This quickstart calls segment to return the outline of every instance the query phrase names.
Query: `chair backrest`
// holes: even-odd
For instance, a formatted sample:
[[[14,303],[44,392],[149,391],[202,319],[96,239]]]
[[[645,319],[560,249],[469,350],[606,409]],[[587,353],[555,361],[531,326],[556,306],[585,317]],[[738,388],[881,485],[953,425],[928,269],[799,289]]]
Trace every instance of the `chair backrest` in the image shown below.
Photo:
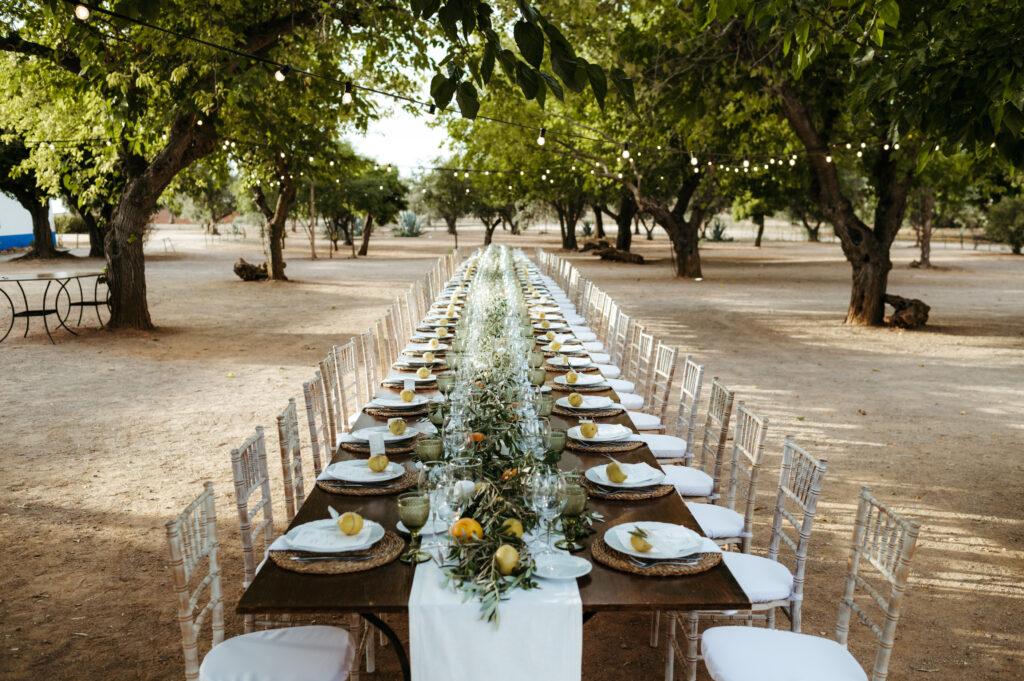
[[[606,295],[597,324],[597,329],[595,332],[600,340],[605,346],[605,352],[610,354],[609,348],[613,342],[614,326],[615,320],[618,314],[618,306],[610,295]]]
[[[391,318],[393,322],[393,334],[392,338],[396,341],[393,347],[393,355],[396,356],[401,349],[405,345],[410,321],[407,310],[403,310],[402,298],[398,297],[392,302],[391,309]]]
[[[327,407],[325,402],[323,382],[319,369],[312,380],[303,383],[303,392],[311,443],[311,449],[315,475],[319,476],[323,469],[322,460],[330,461],[333,455],[333,450],[336,440],[332,438],[327,421]]]
[[[340,429],[351,430],[360,412],[361,404],[357,380],[358,369],[357,350],[356,343],[354,340],[341,346],[335,345],[332,349],[333,361],[337,375],[338,393],[340,397],[340,412],[342,419],[338,425]]]
[[[575,306],[580,315],[586,316],[588,312],[589,301],[593,293],[596,288],[590,280],[580,276],[579,279],[580,285],[578,286],[577,293],[573,300]]]
[[[591,291],[584,316],[586,317],[589,328],[600,338],[600,325],[605,304],[608,299],[608,295],[596,286],[592,286]]]
[[[370,329],[359,336],[359,362],[362,367],[361,378],[359,382],[359,403],[364,404],[370,400],[374,395],[381,379],[380,370],[380,361],[378,357],[379,346],[374,331]]]
[[[337,369],[333,349],[327,356],[318,363],[322,381],[324,401],[326,409],[325,414],[330,442],[336,442],[338,434],[344,429],[344,419],[341,407],[341,395]]]
[[[736,510],[736,506],[738,493],[743,495],[745,502],[744,515],[744,526],[742,538],[742,551],[749,554],[753,517],[756,498],[756,488],[761,464],[764,456],[768,422],[767,418],[759,417],[739,402],[737,406],[737,422],[735,432],[726,502],[728,508]]]
[[[837,626],[837,641],[846,646],[851,613],[855,613],[872,631],[879,642],[871,678],[874,681],[885,681],[906,586],[910,564],[914,554],[920,526],[917,522],[905,520],[874,498],[870,487],[866,486],[861,489],[844,591],[841,598]],[[855,601],[855,593],[859,590],[864,591],[885,616],[881,627]],[[887,584],[889,593],[882,593],[863,577],[861,567],[873,567]]]
[[[166,522],[165,526],[169,547],[173,586],[177,599],[177,617],[182,635],[186,680],[199,679],[200,656],[198,642],[199,634],[205,620],[209,615],[212,631],[212,645],[216,646],[224,640],[224,620],[216,528],[215,502],[212,481],[204,483],[204,491],[174,519]],[[203,560],[208,560],[208,573],[191,591],[190,585]],[[198,607],[205,589],[209,589],[209,597],[204,606]]]
[[[637,394],[642,394],[643,386],[640,381],[641,365],[641,358],[640,335],[644,333],[645,327],[638,322],[633,321],[629,334],[629,349],[625,359],[624,366],[620,367],[622,371],[626,373],[626,377],[635,383]]]
[[[377,342],[380,373],[382,379],[388,375],[392,361],[398,355],[391,352],[391,345],[388,339],[388,334],[386,317],[378,320],[375,324],[375,333],[377,338]]]
[[[630,349],[630,334],[634,325],[632,323],[631,317],[620,310],[615,325],[613,350],[610,354],[612,364],[616,365],[621,369],[624,374],[627,370],[626,361],[628,357]]]
[[[684,438],[683,429],[685,428],[686,453],[684,458],[692,458],[694,454],[694,443],[698,410],[704,371],[704,366],[696,364],[688,354],[684,360],[679,403],[675,427],[675,437]]]
[[[257,562],[255,556],[255,547],[261,535],[267,548],[273,540],[273,516],[269,477],[263,427],[257,426],[254,434],[247,439],[240,448],[231,450],[232,469],[236,502],[240,525],[244,564],[244,585],[246,588],[255,576]],[[258,499],[254,500],[253,496],[259,491]]]
[[[711,500],[719,499],[721,472],[735,393],[729,390],[715,377],[713,378],[708,410],[706,416],[699,465],[700,469],[711,476],[713,480]]]
[[[406,292],[406,304],[409,315],[410,329],[414,329],[423,318],[426,313],[421,304],[421,299],[419,295],[415,284]]]
[[[296,403],[295,398],[289,398],[288,405],[284,411],[277,416],[277,428],[282,465],[283,479],[285,491],[286,521],[290,522],[305,499],[301,451],[301,443]]]
[[[647,334],[644,330],[640,330],[636,337],[636,352],[634,378],[636,385],[636,393],[643,396],[645,405],[649,404],[652,386],[651,377],[653,371],[655,346],[653,334]]]
[[[665,424],[672,389],[678,356],[678,349],[658,341],[654,354],[654,360],[648,378],[649,392],[645,408],[648,413],[658,417],[660,423]]]
[[[793,576],[793,601],[801,601],[805,582],[806,561],[810,536],[816,511],[816,503],[821,491],[827,463],[827,459],[817,459],[795,444],[793,437],[787,437],[785,441],[776,502],[772,522],[768,558],[778,561],[781,542],[789,545],[794,557]],[[794,607],[791,612],[791,629],[795,632],[801,632],[801,607]],[[787,529],[795,530],[795,538],[787,534]],[[795,506],[796,514],[789,510],[788,504]]]

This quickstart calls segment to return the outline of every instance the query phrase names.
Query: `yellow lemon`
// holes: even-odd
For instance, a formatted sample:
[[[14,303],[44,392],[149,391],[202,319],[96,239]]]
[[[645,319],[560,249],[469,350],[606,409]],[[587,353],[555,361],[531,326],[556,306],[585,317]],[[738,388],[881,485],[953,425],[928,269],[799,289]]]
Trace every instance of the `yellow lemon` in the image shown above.
[[[504,544],[494,553],[494,559],[500,573],[505,576],[509,575],[515,570],[518,565],[519,559],[519,554],[517,550],[510,545]]]
[[[570,394],[568,398],[568,402],[571,406],[576,408],[580,407],[583,403],[583,396],[578,393],[574,393]]]
[[[638,528],[630,532],[630,541],[633,548],[637,551],[643,553],[650,551],[654,547],[651,543],[647,541],[648,534],[643,530]]]
[[[364,522],[362,517],[358,513],[352,512],[347,512],[338,517],[337,522],[340,531],[347,535],[353,535],[357,534],[362,530]]]
[[[375,455],[377,456],[370,457],[367,462],[367,466],[374,472],[382,472],[386,470],[389,464],[389,460],[386,455]]]
[[[566,376],[566,382],[570,384],[575,384],[580,376],[574,371],[569,371]]]
[[[522,523],[520,520],[513,518],[509,518],[504,521],[501,527],[501,533],[505,535],[514,536],[517,538],[522,538],[524,531]]]
[[[444,326],[436,328],[436,334],[438,338],[442,338],[446,337],[448,332],[448,328]]]
[[[415,392],[411,390],[403,389],[400,393],[400,399],[405,402],[411,402],[415,396]]]
[[[628,477],[621,468],[618,462],[612,462],[606,466],[606,476],[613,482],[622,484]]]
[[[446,316],[451,317],[455,315],[456,309],[454,305],[449,305],[446,309]]]
[[[400,436],[407,430],[407,422],[402,418],[395,418],[388,421],[388,426],[391,433],[396,436]]]
[[[424,353],[423,358],[424,361],[429,363],[434,361],[435,357],[434,353],[429,351],[428,351]]]
[[[416,376],[421,379],[425,379],[429,378],[430,374],[430,368],[426,367],[421,367],[416,371]]]
[[[540,312],[538,316],[542,320],[546,318],[546,313],[544,312]]]
[[[597,425],[592,422],[584,422],[580,424],[580,429],[581,435],[585,438],[592,438],[597,434],[598,430]]]
[[[434,338],[429,341],[429,347],[433,349],[437,349],[438,348],[440,344],[438,340],[439,339]]]
[[[555,334],[553,332],[549,331],[545,333],[545,338],[549,340],[553,340],[555,338]]]
[[[559,351],[561,349],[562,345],[561,343],[557,341],[553,341],[550,345],[550,349],[555,352]]]
[[[550,322],[547,321],[543,321],[541,324],[542,328],[546,329],[550,328]]]

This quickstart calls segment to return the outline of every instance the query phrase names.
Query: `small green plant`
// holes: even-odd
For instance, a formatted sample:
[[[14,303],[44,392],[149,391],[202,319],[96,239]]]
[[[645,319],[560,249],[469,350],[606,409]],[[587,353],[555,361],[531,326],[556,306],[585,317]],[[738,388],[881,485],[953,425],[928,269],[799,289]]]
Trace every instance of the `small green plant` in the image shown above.
[[[422,222],[415,212],[409,211],[403,211],[399,213],[397,225],[392,230],[392,234],[397,237],[418,237],[424,234]]]
[[[356,216],[353,221],[351,232],[353,237],[361,237],[363,232],[364,220],[363,216]]]
[[[582,236],[585,238],[589,237],[593,234],[592,223],[588,220],[584,220],[582,226]]]
[[[711,230],[710,241],[717,242],[732,241],[731,237],[728,240],[724,235],[727,226],[719,219],[715,218],[711,225]]]

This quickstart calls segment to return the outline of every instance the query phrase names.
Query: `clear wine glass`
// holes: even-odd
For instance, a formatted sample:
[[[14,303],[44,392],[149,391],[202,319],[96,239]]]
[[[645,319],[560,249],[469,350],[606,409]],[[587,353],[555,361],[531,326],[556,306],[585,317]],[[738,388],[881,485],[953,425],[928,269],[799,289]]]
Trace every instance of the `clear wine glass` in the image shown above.
[[[555,553],[552,543],[553,520],[560,514],[566,502],[565,480],[555,471],[542,468],[534,472],[529,481],[528,490],[529,500],[534,510],[543,521],[546,531],[544,548],[539,554],[546,554]]]

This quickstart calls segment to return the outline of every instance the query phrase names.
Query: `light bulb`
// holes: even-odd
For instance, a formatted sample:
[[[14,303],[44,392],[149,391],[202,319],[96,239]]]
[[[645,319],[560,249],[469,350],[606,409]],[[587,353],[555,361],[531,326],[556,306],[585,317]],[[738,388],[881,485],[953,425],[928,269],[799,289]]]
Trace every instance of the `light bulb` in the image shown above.
[[[934,148],[935,151],[939,151],[940,149],[940,145],[936,144]]]
[[[832,159],[831,155],[827,155],[825,159],[827,163],[832,163]]]
[[[861,149],[866,148],[866,143],[862,142],[860,145]]]
[[[789,165],[791,166],[795,166],[795,159],[791,158],[789,161]]]
[[[345,82],[345,90],[342,97],[342,104],[349,104],[353,101],[352,88],[352,82]]]
[[[468,194],[470,193],[470,189],[468,188],[466,188],[465,193]]]
[[[899,143],[894,143],[893,148],[894,150],[898,150],[899,148]]]
[[[886,142],[883,146],[884,151],[888,151],[890,147],[891,146],[887,143]]]
[[[197,126],[201,126],[203,125],[203,121],[202,119],[198,119],[197,122]]]
[[[282,67],[275,71],[274,78],[279,82],[283,82],[286,78],[291,69],[290,65],[283,65]]]
[[[749,160],[744,159],[743,162],[743,167],[745,168],[749,168]]]
[[[859,150],[857,152],[857,157],[860,158],[863,156],[863,152]]]
[[[696,166],[698,165],[698,160],[695,156],[691,156],[690,163],[691,161],[691,165]]]
[[[431,116],[436,114],[436,106],[432,103],[428,108],[428,112]]]
[[[845,147],[846,147],[847,151],[848,150],[852,148],[852,145],[850,143],[846,143]]]
[[[546,139],[545,140],[546,134],[546,129],[542,127],[540,133],[537,139],[537,144],[540,146],[544,146]]]
[[[75,5],[74,10],[74,16],[79,20],[83,22],[87,21],[90,18],[91,12],[90,8],[83,4],[80,3]]]
[[[469,175],[469,173],[467,172],[464,173],[464,178],[468,179]]]
[[[630,157],[629,144],[624,142],[621,154],[623,159],[629,159]]]
[[[308,159],[309,163],[313,163],[314,162],[314,158],[313,156],[309,156]]]

